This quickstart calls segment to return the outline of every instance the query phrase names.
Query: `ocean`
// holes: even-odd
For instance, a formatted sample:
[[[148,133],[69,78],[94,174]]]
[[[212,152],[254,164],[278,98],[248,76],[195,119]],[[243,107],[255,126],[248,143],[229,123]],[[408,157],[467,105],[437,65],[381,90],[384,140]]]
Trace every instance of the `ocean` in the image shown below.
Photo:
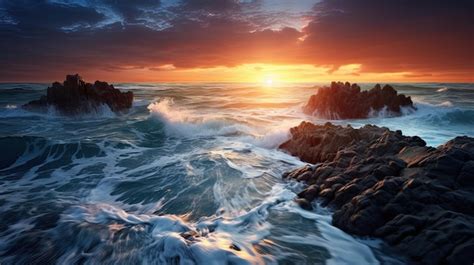
[[[258,84],[114,84],[118,88],[135,92],[134,106],[127,114],[114,114],[106,106],[96,113],[75,117],[59,116],[53,108],[46,113],[34,113],[22,109],[21,105],[46,93],[47,84],[4,83],[0,88],[0,264],[350,264],[405,264],[402,256],[378,239],[353,237],[331,225],[331,209],[320,207],[310,212],[298,207],[292,200],[303,187],[301,183],[289,182],[282,179],[281,174],[305,163],[277,149],[289,136],[289,129],[304,120],[320,123],[329,121],[303,114],[301,108],[315,91],[314,84],[289,84],[269,86]],[[392,85],[401,93],[412,96],[417,111],[404,110],[404,115],[396,118],[385,112],[373,113],[370,119],[330,121],[337,124],[350,124],[354,127],[372,124],[402,131],[406,135],[418,135],[432,146],[437,146],[459,135],[474,136],[474,84],[406,83]],[[370,88],[374,84],[360,84],[364,88]]]

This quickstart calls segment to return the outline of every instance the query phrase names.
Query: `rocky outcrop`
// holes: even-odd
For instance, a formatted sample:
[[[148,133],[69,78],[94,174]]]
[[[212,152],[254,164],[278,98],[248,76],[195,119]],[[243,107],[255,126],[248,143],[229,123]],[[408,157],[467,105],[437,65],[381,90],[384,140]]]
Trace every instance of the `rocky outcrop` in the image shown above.
[[[356,129],[349,127],[336,126],[331,124],[319,125],[303,122],[297,127],[291,129],[292,138],[279,147],[311,164],[284,174],[285,178],[304,182],[309,185],[299,194],[296,200],[301,206],[308,209],[312,207],[311,201],[318,199],[322,205],[331,207],[335,210],[332,224],[353,235],[380,237],[411,258],[414,262],[424,264],[471,264],[474,260],[474,138],[466,137],[458,137],[437,148],[427,147],[424,141],[418,137],[403,136],[401,132],[369,125]]]
[[[39,100],[35,100],[28,103],[22,107],[32,110],[44,110],[51,106],[55,107],[56,110],[63,114],[72,115],[92,112],[97,111],[100,106],[107,105],[113,112],[118,112],[126,110],[132,106],[133,96],[133,92],[122,92],[106,82],[97,81],[93,84],[84,82],[78,74],[75,75],[67,75],[65,80],[62,84],[58,82],[54,82],[51,87],[48,87],[46,96],[42,96]]]
[[[386,85],[382,88],[379,84],[375,85],[372,89],[364,91],[356,84],[337,82],[332,82],[330,87],[322,87],[318,89],[317,94],[311,96],[307,104],[303,107],[303,111],[309,115],[315,115],[322,118],[331,119],[353,119],[366,118],[372,114],[383,111],[395,116],[401,114],[401,107],[406,107],[414,110],[412,99],[402,94],[398,95],[396,90],[391,85]]]

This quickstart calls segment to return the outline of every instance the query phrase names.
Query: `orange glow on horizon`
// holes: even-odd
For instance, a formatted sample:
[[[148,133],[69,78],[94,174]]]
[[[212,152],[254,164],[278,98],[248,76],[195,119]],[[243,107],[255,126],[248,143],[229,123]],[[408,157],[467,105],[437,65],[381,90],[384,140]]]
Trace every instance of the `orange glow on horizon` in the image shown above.
[[[363,72],[363,64],[349,64],[340,66],[336,68],[332,65],[324,66],[317,66],[309,64],[271,64],[255,63],[253,64],[244,64],[231,67],[223,66],[204,68],[180,68],[170,64],[161,65],[150,67],[138,67],[128,66],[112,71],[108,70],[98,71],[77,71],[86,81],[91,82],[97,80],[102,80],[110,82],[152,82],[175,83],[221,82],[242,83],[258,83],[268,87],[283,83],[306,83],[340,81],[359,82],[474,82],[471,73],[422,73],[408,71],[396,72]],[[73,69],[61,76],[56,76],[52,79],[38,80],[27,80],[43,82],[61,81],[65,74],[76,73]]]

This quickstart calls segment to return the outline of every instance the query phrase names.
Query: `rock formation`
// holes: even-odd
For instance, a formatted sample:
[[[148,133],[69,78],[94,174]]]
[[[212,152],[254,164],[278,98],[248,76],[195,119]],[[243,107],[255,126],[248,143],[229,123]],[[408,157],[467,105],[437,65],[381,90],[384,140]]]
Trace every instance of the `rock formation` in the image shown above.
[[[298,195],[296,200],[301,206],[308,209],[312,207],[311,201],[318,199],[322,205],[331,207],[335,210],[332,224],[351,234],[362,236],[374,236],[382,238],[416,262],[423,264],[471,264],[474,260],[474,138],[466,137],[457,137],[437,148],[427,147],[422,138],[403,136],[401,131],[391,131],[386,128],[368,125],[358,129],[333,125],[329,123],[318,125],[304,122],[291,130],[292,138],[279,147],[311,164],[285,174],[285,178],[304,182],[309,185]]]
[[[384,109],[393,115],[401,115],[401,107],[408,107],[415,110],[411,98],[402,94],[398,95],[396,90],[391,85],[385,85],[383,88],[378,84],[368,91],[361,91],[361,88],[356,84],[337,82],[332,82],[330,87],[323,87],[318,89],[317,94],[311,96],[307,104],[303,107],[303,111],[309,115],[316,115],[322,118],[333,119],[350,119],[367,118],[373,112],[378,112]]]
[[[124,93],[105,82],[97,81],[93,84],[85,83],[78,74],[75,75],[67,75],[64,83],[54,82],[51,87],[48,87],[46,96],[42,96],[39,100],[35,100],[28,103],[22,107],[33,110],[44,110],[50,106],[54,106],[56,110],[63,114],[70,115],[93,112],[103,105],[107,105],[113,112],[119,112],[128,109],[132,106],[133,98],[133,93],[129,91]]]

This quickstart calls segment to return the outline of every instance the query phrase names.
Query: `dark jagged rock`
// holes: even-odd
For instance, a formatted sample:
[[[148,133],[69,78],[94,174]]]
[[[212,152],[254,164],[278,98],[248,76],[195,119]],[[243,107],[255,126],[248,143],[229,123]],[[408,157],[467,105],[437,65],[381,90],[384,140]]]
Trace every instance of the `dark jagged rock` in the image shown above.
[[[107,105],[112,111],[117,112],[123,111],[128,109],[132,106],[133,98],[133,92],[122,92],[106,82],[97,81],[93,84],[84,82],[78,74],[75,75],[67,75],[64,83],[54,82],[51,87],[48,87],[46,96],[42,96],[39,100],[35,100],[28,103],[22,107],[33,110],[45,110],[50,106],[54,106],[56,110],[63,114],[70,115],[93,112],[103,105]]]
[[[361,91],[361,88],[356,84],[337,82],[332,82],[330,87],[323,87],[318,89],[317,94],[311,96],[307,104],[303,107],[303,111],[307,114],[312,115],[316,115],[322,118],[333,119],[350,119],[367,118],[373,112],[379,112],[385,109],[392,115],[401,115],[401,107],[408,107],[415,110],[413,103],[410,97],[402,94],[398,95],[396,90],[391,85],[385,85],[383,88],[378,84],[368,91]]]
[[[414,262],[424,264],[472,264],[474,257],[474,138],[466,137],[458,137],[437,148],[427,147],[421,138],[404,136],[400,132],[369,125],[356,129],[349,127],[336,126],[331,124],[319,125],[303,122],[297,127],[291,129],[292,138],[279,147],[307,162],[315,163],[284,174],[285,178],[306,182],[309,186],[298,194],[298,203],[303,199],[305,203],[317,199],[323,204],[334,208],[333,224],[346,232],[361,236],[374,236],[382,238],[399,250],[409,256]]]

